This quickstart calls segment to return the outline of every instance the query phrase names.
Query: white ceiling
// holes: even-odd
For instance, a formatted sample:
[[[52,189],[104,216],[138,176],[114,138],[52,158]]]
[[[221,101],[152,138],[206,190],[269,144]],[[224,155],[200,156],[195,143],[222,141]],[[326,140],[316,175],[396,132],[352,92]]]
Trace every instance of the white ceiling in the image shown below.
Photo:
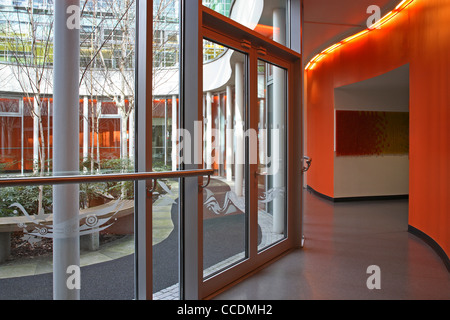
[[[380,111],[386,111],[409,112],[409,63],[378,76],[355,83],[336,88],[334,92],[335,102],[335,108],[338,110],[357,110]]]
[[[382,16],[394,8],[401,0],[303,0],[304,16],[303,39],[303,52],[304,62],[306,63],[318,53],[337,42],[366,28],[367,28],[367,19],[372,15],[366,12],[369,6],[376,5],[380,7]]]

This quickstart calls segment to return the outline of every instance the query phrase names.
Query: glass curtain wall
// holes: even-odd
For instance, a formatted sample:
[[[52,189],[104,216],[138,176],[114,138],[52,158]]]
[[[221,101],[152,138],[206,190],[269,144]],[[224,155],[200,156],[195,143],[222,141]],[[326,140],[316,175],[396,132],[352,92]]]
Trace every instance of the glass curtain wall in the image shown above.
[[[134,172],[134,116],[135,108],[134,89],[136,4],[134,0],[94,0],[80,2],[80,28],[79,103],[75,106],[78,116],[78,174],[97,174]],[[53,123],[54,119],[54,43],[55,25],[53,1],[4,1],[0,14],[0,176],[5,177],[30,176],[40,177],[53,174],[55,139]],[[81,299],[134,299],[134,188],[131,182],[81,184],[78,190],[81,282]],[[52,299],[54,263],[53,254],[59,226],[53,223],[55,206],[52,186],[1,187],[0,195],[0,299]]]
[[[79,98],[76,102],[77,141],[78,175],[135,172],[135,104],[136,0],[81,0],[80,5],[79,42]],[[45,0],[3,1],[0,11],[0,176],[5,177],[29,176],[40,177],[53,174],[57,135],[55,131],[54,71],[55,1]],[[229,133],[229,129],[236,130],[244,118],[245,104],[240,104],[245,74],[246,55],[210,41],[203,41],[205,69],[233,55],[233,81],[204,91],[204,144],[207,167],[215,169],[215,175],[204,190],[203,206],[204,220],[204,277],[207,278],[247,257],[247,239],[248,219],[245,204],[246,183],[243,172],[242,140],[239,135]],[[93,183],[80,185],[75,197],[79,208],[80,264],[82,270],[81,299],[134,299],[134,184],[130,182],[109,183]],[[55,216],[54,187],[50,186],[0,188],[0,299],[51,299],[55,226],[53,220]],[[153,17],[152,130],[152,158],[154,172],[177,170],[177,139],[179,134],[180,0],[153,0]],[[175,179],[153,182],[152,202],[153,206],[153,299],[179,299],[179,184]],[[275,1],[223,0],[204,0],[204,5],[281,43],[286,44],[286,0]],[[270,101],[269,82],[265,82],[260,115],[268,125],[275,106]],[[274,178],[260,182],[261,196],[286,182]],[[222,242],[217,240],[215,228],[227,225],[234,233],[232,244],[229,237]],[[264,142],[267,154],[261,154],[260,162],[271,156],[273,141],[268,136]],[[267,75],[273,70],[272,65],[261,63],[261,73]],[[287,234],[285,228],[271,241],[267,245],[275,243]],[[275,210],[261,204],[261,210],[274,217]],[[263,2],[263,7],[248,7]],[[262,229],[259,241],[265,237]],[[260,251],[268,246],[260,245]]]
[[[81,2],[80,11],[79,160],[79,174],[97,174],[134,172],[135,140],[135,74],[136,0],[94,0]],[[2,85],[0,92],[0,172],[2,176],[39,176],[52,174],[53,138],[53,47],[54,36],[53,2],[24,1],[24,3],[4,5],[0,13],[0,81]],[[79,190],[81,245],[81,265],[83,270],[81,298],[106,299],[134,299],[134,184],[129,182],[81,184]],[[30,286],[44,283],[34,295],[19,288],[20,281],[12,291],[21,292],[17,298],[52,299],[52,235],[50,231],[52,225],[53,195],[51,186],[6,188],[0,189],[0,248],[0,282],[32,275],[28,282]],[[178,169],[175,153],[179,114],[179,0],[154,0],[153,5],[153,100],[152,111],[153,141],[153,171],[169,171]],[[154,299],[175,299],[179,297],[178,270],[178,180],[157,180],[153,194]],[[0,284],[0,297],[10,298],[11,290],[3,290]],[[112,290],[119,285],[121,290]]]

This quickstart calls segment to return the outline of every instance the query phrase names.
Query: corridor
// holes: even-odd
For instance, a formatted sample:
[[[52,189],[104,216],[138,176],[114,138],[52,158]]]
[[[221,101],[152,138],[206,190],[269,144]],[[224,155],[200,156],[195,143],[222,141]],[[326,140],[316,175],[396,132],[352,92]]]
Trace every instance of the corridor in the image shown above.
[[[408,300],[425,299],[442,300],[450,299],[450,275],[440,257],[426,244],[420,239],[408,232],[408,200],[367,201],[334,203],[320,198],[306,190],[304,194],[305,224],[304,228],[305,242],[303,249],[293,251],[256,273],[214,297],[217,300],[340,300]],[[369,290],[366,283],[371,275],[367,273],[367,268],[373,265],[379,266],[381,289]]]

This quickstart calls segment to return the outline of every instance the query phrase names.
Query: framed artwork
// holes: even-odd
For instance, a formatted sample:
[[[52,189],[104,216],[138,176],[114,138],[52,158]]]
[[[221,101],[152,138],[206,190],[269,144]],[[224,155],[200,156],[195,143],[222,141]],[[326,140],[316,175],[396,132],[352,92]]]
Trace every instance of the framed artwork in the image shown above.
[[[409,112],[388,112],[366,111],[354,111],[336,110],[336,156],[357,156],[380,155],[401,155],[409,153]]]

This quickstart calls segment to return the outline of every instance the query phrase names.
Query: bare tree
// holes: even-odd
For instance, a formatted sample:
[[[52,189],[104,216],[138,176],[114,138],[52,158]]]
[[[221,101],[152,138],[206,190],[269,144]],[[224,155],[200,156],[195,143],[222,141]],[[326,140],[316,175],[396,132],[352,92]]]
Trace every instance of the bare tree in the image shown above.
[[[83,114],[89,124],[90,142],[90,170],[93,174],[100,164],[99,123],[102,110],[95,102],[107,97],[118,108],[121,121],[121,157],[123,161],[122,170],[127,170],[129,162],[127,150],[135,148],[131,138],[128,144],[128,132],[134,131],[134,127],[128,127],[135,108],[134,60],[135,52],[135,0],[121,0],[113,1],[87,0],[82,2],[81,15],[82,24],[80,49],[81,47],[80,86],[89,96],[89,114]],[[8,15],[17,15],[2,17],[8,24],[0,25],[0,35],[4,40],[13,59],[9,65],[1,65],[3,69],[8,69],[29,103],[25,103],[27,110],[32,116],[40,135],[35,139],[37,155],[34,160],[34,173],[42,175],[46,172],[47,143],[41,111],[45,105],[44,98],[50,98],[52,93],[53,35],[53,6],[51,0],[46,8],[35,9],[34,0],[28,0],[26,11],[12,10]],[[176,11],[178,0],[156,0],[154,11],[154,61],[153,82],[154,90],[161,87],[175,75],[174,70],[178,63],[178,15]],[[5,76],[1,81],[10,81]]]
[[[128,146],[127,131],[132,132],[134,127],[128,128],[128,125],[133,126],[133,121],[129,121],[130,116],[134,113],[135,105],[134,95],[135,91],[134,75],[135,37],[135,0],[122,0],[108,3],[108,17],[101,16],[98,12],[96,20],[92,19],[92,35],[96,32],[95,39],[92,43],[90,52],[93,54],[82,78],[86,86],[95,91],[96,95],[108,97],[118,108],[122,123],[121,138],[121,157],[123,161],[123,170],[126,170],[132,159],[128,159],[127,149],[134,149],[133,141]],[[160,0],[154,2],[153,19],[153,53],[154,57],[153,72],[153,92],[167,85],[170,81],[177,83],[167,90],[175,92],[179,84],[174,79],[178,80],[176,71],[179,61],[179,29],[177,9],[179,0]],[[92,0],[92,7],[97,6],[98,0]],[[94,129],[98,131],[98,126]],[[153,105],[153,109],[157,106]]]
[[[92,24],[91,29],[91,39],[88,54],[90,55],[80,81],[90,92],[92,96],[107,97],[113,101],[119,112],[121,120],[121,157],[123,161],[123,170],[126,170],[128,163],[128,141],[127,137],[129,118],[134,110],[134,65],[133,61],[135,50],[135,0],[125,0],[105,2],[100,6],[97,0],[93,0],[91,6],[94,10],[90,20]],[[94,126],[94,118],[91,119],[92,131],[98,133],[99,128],[98,121],[101,109],[97,108],[90,113],[92,117],[96,111],[96,122]],[[97,152],[97,166],[99,162],[99,152]],[[90,159],[93,160],[93,152]]]
[[[47,107],[45,98],[51,90],[52,82],[52,70],[51,66],[53,57],[53,45],[52,41],[53,27],[53,20],[48,19],[53,8],[50,7],[45,9],[45,13],[38,13],[34,11],[33,0],[28,0],[27,6],[25,12],[17,10],[9,13],[2,12],[3,18],[7,23],[2,25],[3,30],[0,31],[4,38],[3,42],[12,60],[9,68],[14,79],[19,85],[25,97],[24,107],[32,115],[34,126],[33,174],[43,176],[46,171],[47,154],[46,153],[46,138],[44,132],[44,127],[42,113],[44,106]],[[43,186],[39,186],[38,213],[41,213],[42,208]],[[12,79],[3,79],[3,81],[9,81]],[[13,21],[18,21],[21,23],[13,23]]]

